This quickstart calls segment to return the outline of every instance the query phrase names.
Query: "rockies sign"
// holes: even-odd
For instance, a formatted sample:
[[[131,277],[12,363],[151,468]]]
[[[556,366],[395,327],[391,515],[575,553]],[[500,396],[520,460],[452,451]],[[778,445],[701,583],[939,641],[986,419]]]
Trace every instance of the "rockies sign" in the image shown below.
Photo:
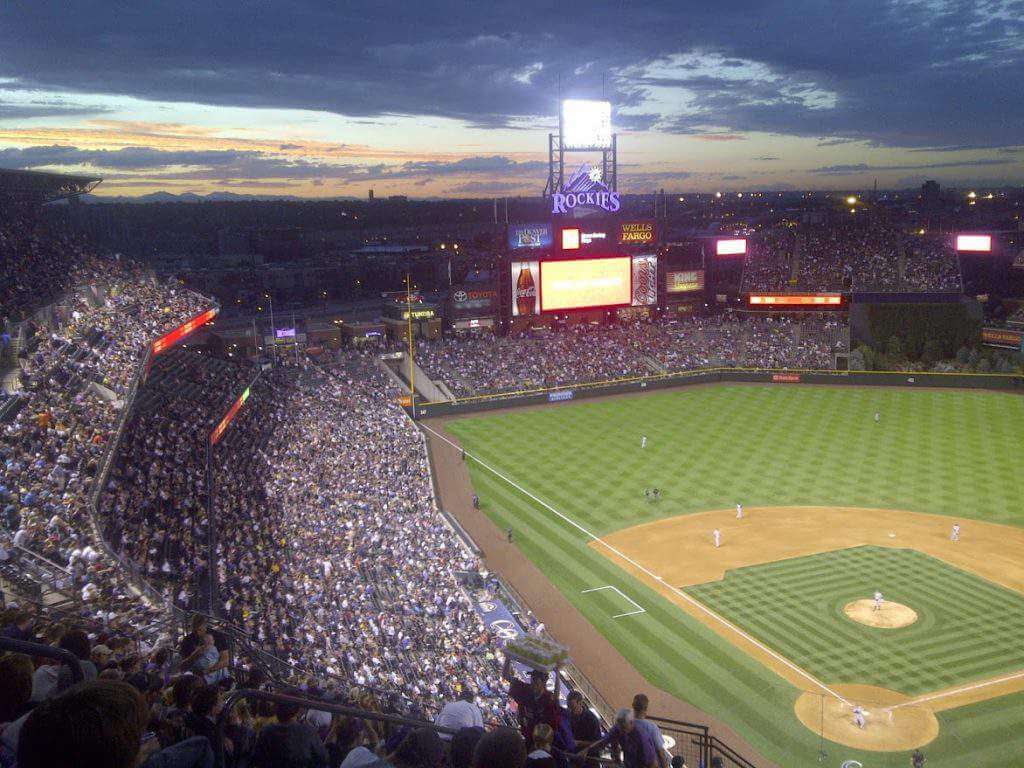
[[[578,207],[590,207],[599,208],[609,212],[617,212],[620,208],[619,192],[611,191],[601,179],[601,170],[596,168],[592,169],[584,162],[573,174],[560,191],[552,194],[552,214],[565,214]]]

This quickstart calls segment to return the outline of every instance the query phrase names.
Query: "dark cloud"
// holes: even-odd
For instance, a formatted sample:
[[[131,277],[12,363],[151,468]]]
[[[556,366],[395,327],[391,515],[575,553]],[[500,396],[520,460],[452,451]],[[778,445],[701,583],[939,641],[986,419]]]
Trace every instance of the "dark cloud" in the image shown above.
[[[758,161],[777,161],[781,158],[777,156],[766,155],[764,156],[760,156],[752,158],[753,160]]]
[[[0,102],[0,121],[9,120],[21,120],[46,117],[67,117],[98,116],[109,112],[111,110],[99,107],[76,106],[58,102],[43,102],[21,103],[16,104]]]
[[[524,189],[524,184],[520,182],[480,181],[470,181],[455,186],[449,187],[447,192],[457,194],[478,194],[486,195],[499,194],[514,191],[520,191]]]
[[[880,171],[884,172],[899,171],[928,170],[966,167],[1004,166],[1016,163],[1011,159],[990,158],[959,161],[941,162],[917,165],[872,165],[863,163],[834,165],[811,169],[811,173],[827,175],[846,175]]]
[[[1024,109],[1019,87],[1024,78],[1024,0],[918,1],[870,0],[848,5],[809,0],[707,4],[689,0],[651,0],[632,4],[565,2],[552,14],[549,3],[532,0],[511,4],[389,0],[356,6],[331,0],[265,0],[255,3],[196,0],[130,4],[96,0],[35,0],[0,4],[0,77],[20,78],[21,85],[218,105],[307,108],[372,119],[401,114],[451,117],[482,126],[552,125],[559,82],[563,94],[594,96],[606,93],[623,113],[615,119],[628,130],[679,130],[688,126],[712,125],[731,133],[755,131],[913,147],[995,147],[1018,145]],[[730,77],[708,76],[697,60],[688,60],[666,74],[652,64],[679,53],[709,57]],[[653,88],[659,91],[657,118],[644,105]],[[817,91],[831,95],[827,106],[813,97]]]

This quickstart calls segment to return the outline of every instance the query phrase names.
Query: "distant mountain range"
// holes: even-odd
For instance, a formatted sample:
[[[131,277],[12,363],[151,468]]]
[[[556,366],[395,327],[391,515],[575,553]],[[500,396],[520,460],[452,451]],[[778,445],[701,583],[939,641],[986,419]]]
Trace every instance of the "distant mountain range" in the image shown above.
[[[267,201],[272,200],[295,201],[307,201],[311,198],[289,195],[265,195],[239,194],[231,192],[215,192],[205,195],[201,195],[189,192],[178,194],[162,191],[137,196],[103,196],[88,194],[81,196],[81,201],[85,203],[107,204],[114,203],[192,203],[238,201]],[[355,199],[350,197],[321,198],[324,199],[337,200],[344,199]]]

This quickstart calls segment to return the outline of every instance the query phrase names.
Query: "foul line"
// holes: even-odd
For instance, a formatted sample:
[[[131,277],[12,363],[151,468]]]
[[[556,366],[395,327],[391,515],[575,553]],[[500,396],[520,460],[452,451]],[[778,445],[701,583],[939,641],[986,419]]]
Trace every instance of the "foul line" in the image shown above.
[[[463,451],[466,457],[470,458],[536,502],[585,535],[657,582],[680,598],[722,624],[753,645],[848,706],[851,702],[785,658],[683,591],[666,583],[664,579],[626,555],[509,478],[427,425],[420,423],[421,427],[457,450]]]
[[[620,596],[635,606],[637,610],[613,615],[612,618],[618,618],[645,613],[647,611],[635,601],[624,593],[614,585],[608,585],[600,587],[580,591],[584,594],[610,589],[616,591]]]
[[[1024,677],[1024,671],[1022,671],[999,678],[979,682],[952,689],[924,695],[916,698],[893,706],[891,709],[896,709],[918,705],[931,701],[954,696],[971,691],[995,685]]]

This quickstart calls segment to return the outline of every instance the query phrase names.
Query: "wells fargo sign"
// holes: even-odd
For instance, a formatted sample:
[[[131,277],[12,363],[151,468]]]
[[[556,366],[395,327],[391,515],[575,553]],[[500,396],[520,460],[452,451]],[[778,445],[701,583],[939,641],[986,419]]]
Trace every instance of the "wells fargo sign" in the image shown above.
[[[619,225],[618,243],[624,245],[642,245],[654,243],[656,236],[654,222],[648,221],[640,221],[638,222],[624,222]]]

